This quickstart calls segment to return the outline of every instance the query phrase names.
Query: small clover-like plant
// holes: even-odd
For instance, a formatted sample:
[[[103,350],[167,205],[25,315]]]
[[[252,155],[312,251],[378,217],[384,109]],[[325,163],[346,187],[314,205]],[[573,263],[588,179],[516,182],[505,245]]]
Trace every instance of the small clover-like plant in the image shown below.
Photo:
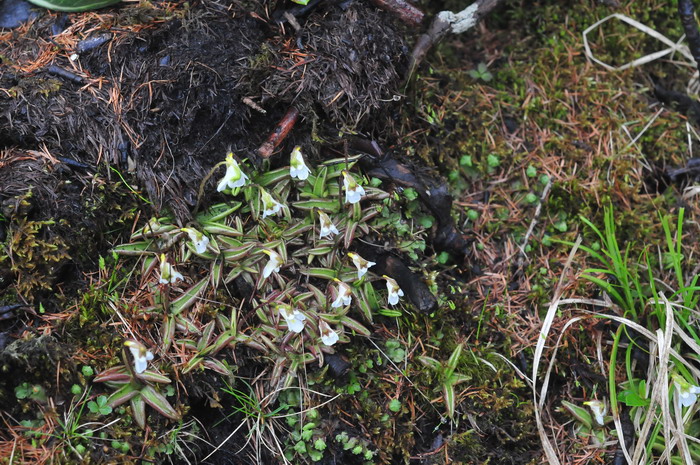
[[[106,396],[100,395],[102,396],[98,396],[96,400],[88,402],[87,406],[90,411],[95,414],[103,415],[107,415],[112,412],[112,408],[109,404]]]
[[[21,400],[28,399],[43,403],[46,402],[47,398],[46,393],[43,387],[39,385],[33,385],[29,383],[25,382],[15,387],[15,394],[16,398]]]
[[[467,73],[474,79],[479,79],[488,82],[492,80],[493,76],[491,72],[489,72],[486,64],[482,62],[478,64],[476,69],[472,69]]]

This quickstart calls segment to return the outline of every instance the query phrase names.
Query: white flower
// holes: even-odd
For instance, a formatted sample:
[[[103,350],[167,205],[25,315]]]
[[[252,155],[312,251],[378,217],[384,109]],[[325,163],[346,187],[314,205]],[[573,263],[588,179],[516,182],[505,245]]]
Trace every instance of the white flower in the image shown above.
[[[292,151],[290,157],[290,174],[292,178],[297,178],[300,180],[306,180],[311,172],[305,163],[302,155],[300,146],[296,146]]]
[[[154,356],[144,345],[136,341],[130,340],[124,342],[124,345],[128,347],[134,359],[134,368],[137,374],[143,373],[146,369],[149,361],[153,360]]]
[[[331,238],[333,234],[339,234],[338,230],[332,222],[329,216],[323,211],[319,211],[320,231],[319,237],[323,238],[327,236],[331,236]]]
[[[368,269],[376,264],[375,262],[367,261],[357,254],[351,252],[347,254],[352,260],[354,264],[358,271],[358,279],[360,279],[367,273]]]
[[[263,253],[267,254],[270,258],[268,262],[265,266],[263,270],[263,278],[268,278],[273,272],[279,272],[281,266],[284,262],[281,256],[277,253],[273,251],[269,250],[263,250]]]
[[[338,334],[334,331],[331,328],[324,320],[319,320],[319,329],[322,342],[327,346],[331,346],[336,343],[339,339]]]
[[[692,407],[697,400],[697,395],[700,394],[700,387],[692,385],[681,376],[674,374],[674,383],[679,397],[680,405],[684,407]]]
[[[226,161],[225,161],[227,168],[225,175],[219,183],[217,189],[220,192],[227,188],[231,189],[244,186],[248,178],[242,171],[236,161],[233,157],[233,153],[229,152],[226,157]]]
[[[303,331],[304,327],[304,321],[306,320],[306,316],[296,309],[292,309],[291,305],[283,304],[277,305],[277,309],[280,314],[286,322],[289,330],[295,333],[299,333]]]
[[[342,171],[343,178],[343,182],[346,194],[346,203],[354,204],[360,201],[365,194],[364,188],[357,183],[352,176],[347,173],[346,171]]]
[[[191,228],[181,228],[181,231],[187,233],[195,248],[197,253],[201,254],[205,253],[210,242],[208,237],[196,230]]]
[[[263,208],[263,219],[268,216],[275,215],[280,211],[283,205],[275,200],[267,191],[261,188]]]
[[[159,282],[162,284],[171,284],[175,283],[179,280],[184,280],[183,275],[175,270],[174,266],[167,261],[165,254],[161,254],[160,259],[160,277]]]
[[[338,283],[338,294],[336,299],[331,305],[332,308],[336,308],[344,306],[350,305],[352,300],[352,292],[350,286],[343,282],[336,279]]]
[[[607,411],[606,405],[604,402],[597,400],[592,401],[584,402],[584,405],[587,405],[590,409],[596,421],[600,425],[604,425],[604,417]]]
[[[404,293],[395,280],[385,275],[383,277],[385,278],[388,292],[388,301],[390,305],[395,305],[399,302],[399,297],[403,297]]]

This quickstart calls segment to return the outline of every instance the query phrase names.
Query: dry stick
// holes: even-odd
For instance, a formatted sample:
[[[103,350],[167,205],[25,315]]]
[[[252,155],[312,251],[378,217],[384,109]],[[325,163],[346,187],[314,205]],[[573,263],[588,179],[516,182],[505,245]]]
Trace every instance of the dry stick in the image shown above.
[[[407,80],[409,79],[417,67],[425,57],[428,51],[445,36],[449,32],[457,34],[465,32],[473,27],[481,19],[504,0],[479,0],[457,14],[450,11],[441,11],[433,20],[427,32],[420,37],[416,43],[412,52],[408,71]]]
[[[692,0],[679,0],[678,5],[678,9],[680,17],[689,46],[690,51],[696,63],[696,67],[700,68],[700,32],[698,29],[694,13],[694,9]]]
[[[297,121],[299,116],[299,110],[292,105],[270,135],[265,143],[261,145],[257,152],[264,159],[268,159],[276,148],[286,137]]]
[[[377,7],[386,11],[398,17],[402,21],[410,26],[419,26],[422,22],[424,18],[424,14],[421,10],[405,1],[406,0],[371,0],[371,3]]]

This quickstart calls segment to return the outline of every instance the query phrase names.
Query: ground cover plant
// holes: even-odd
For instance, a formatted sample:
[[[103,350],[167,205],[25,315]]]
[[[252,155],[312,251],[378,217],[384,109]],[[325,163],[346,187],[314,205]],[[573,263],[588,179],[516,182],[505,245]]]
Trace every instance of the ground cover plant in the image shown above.
[[[551,1],[503,4],[465,35],[445,37],[410,75],[407,58],[416,33],[368,2],[352,1],[344,9],[325,3],[305,13],[284,2],[133,4],[65,17],[51,12],[1,36],[0,193],[2,200],[0,270],[0,463],[499,463],[694,463],[698,461],[698,312],[696,115],[683,96],[694,96],[692,53],[676,46],[684,34],[676,2]],[[427,15],[464,8],[454,2],[415,2]],[[666,47],[675,48],[651,61],[640,58]],[[273,137],[290,123],[293,127],[282,141]],[[69,24],[48,33],[63,17]],[[52,64],[71,74],[46,70]]]

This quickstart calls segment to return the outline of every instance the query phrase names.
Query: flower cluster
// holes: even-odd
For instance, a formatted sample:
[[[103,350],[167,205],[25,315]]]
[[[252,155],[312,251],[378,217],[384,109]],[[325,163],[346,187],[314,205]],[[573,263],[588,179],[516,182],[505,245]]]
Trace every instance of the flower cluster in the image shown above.
[[[227,197],[227,201],[198,212],[186,227],[177,227],[170,218],[153,219],[131,236],[135,242],[115,248],[116,252],[144,258],[142,273],[151,272],[155,260],[159,270],[150,300],[149,313],[165,312],[156,332],[163,338],[158,342],[159,352],[167,354],[171,347],[178,346],[181,374],[196,369],[209,369],[224,374],[230,370],[216,353],[239,344],[267,353],[274,364],[270,385],[288,385],[295,380],[294,373],[302,363],[319,362],[350,334],[370,335],[370,331],[350,314],[355,311],[371,324],[375,312],[389,311],[385,306],[397,305],[404,292],[393,278],[385,276],[384,306],[379,301],[375,287],[378,276],[368,274],[377,264],[353,252],[344,253],[358,236],[395,227],[396,223],[372,223],[380,215],[380,204],[389,205],[390,195],[375,187],[363,187],[361,178],[351,172],[356,159],[329,160],[315,167],[308,167],[300,147],[295,147],[289,158],[289,166],[260,173],[249,169],[245,162],[228,153],[221,165],[227,170],[215,188]],[[230,308],[239,309],[244,298],[255,311],[259,324],[240,324],[235,309],[229,318],[220,311],[202,312],[200,307],[222,299],[222,295],[231,297]],[[153,376],[147,368],[154,355],[137,341],[128,341],[135,372]],[[178,270],[194,259],[200,264],[186,267],[188,271],[202,270],[201,264],[208,263],[208,273],[197,278],[194,272],[186,278]]]

